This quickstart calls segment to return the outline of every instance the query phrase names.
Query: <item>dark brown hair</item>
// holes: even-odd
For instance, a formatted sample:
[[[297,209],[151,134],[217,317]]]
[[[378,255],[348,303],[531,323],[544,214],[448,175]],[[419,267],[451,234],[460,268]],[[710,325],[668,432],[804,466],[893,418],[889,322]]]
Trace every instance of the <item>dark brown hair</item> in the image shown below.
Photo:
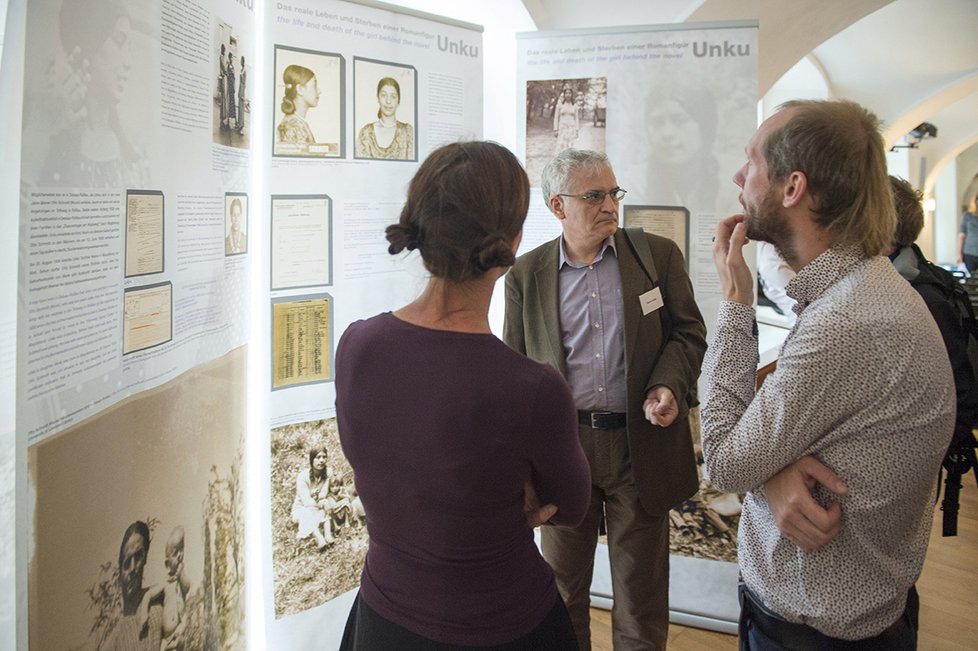
[[[918,237],[924,225],[924,216],[921,203],[922,199],[922,193],[905,180],[891,175],[890,179],[896,215],[896,227],[892,244],[897,247],[901,248],[911,245]]]
[[[408,196],[398,222],[385,229],[390,253],[397,254],[404,250],[419,250],[426,268],[433,276],[456,282],[464,282],[478,277],[493,268],[511,266],[515,260],[511,245],[523,227],[529,200],[528,177],[516,157],[506,148],[491,142],[460,142],[443,146],[431,153],[421,165],[409,185]]]

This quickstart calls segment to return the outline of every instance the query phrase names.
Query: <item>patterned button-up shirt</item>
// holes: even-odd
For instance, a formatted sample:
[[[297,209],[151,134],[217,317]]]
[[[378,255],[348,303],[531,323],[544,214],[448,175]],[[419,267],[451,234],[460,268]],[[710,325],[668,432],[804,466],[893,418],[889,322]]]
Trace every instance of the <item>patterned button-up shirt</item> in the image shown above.
[[[904,610],[908,590],[920,574],[928,542],[939,465],[952,435],[955,405],[954,386],[947,356],[939,331],[920,297],[884,257],[863,258],[856,250],[830,248],[800,271],[786,291],[796,302],[797,321],[784,345],[775,370],[754,394],[758,351],[752,307],[732,302],[721,303],[715,337],[704,362],[706,397],[702,411],[703,449],[710,480],[718,489],[747,493],[739,529],[738,552],[742,576],[748,587],[771,609],[789,621],[807,624],[834,638],[859,639],[876,635],[893,623]],[[804,552],[779,533],[761,485],[785,466],[805,455],[814,455],[847,483],[850,494],[842,499],[843,525],[840,533],[824,550]],[[825,506],[832,497],[820,486],[814,496]]]

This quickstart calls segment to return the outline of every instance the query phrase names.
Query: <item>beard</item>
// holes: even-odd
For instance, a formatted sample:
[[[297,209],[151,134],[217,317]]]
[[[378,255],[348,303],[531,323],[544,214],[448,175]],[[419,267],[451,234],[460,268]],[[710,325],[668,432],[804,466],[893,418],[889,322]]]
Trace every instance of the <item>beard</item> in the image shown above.
[[[746,235],[750,240],[767,242],[773,245],[781,257],[788,260],[792,253],[791,246],[792,233],[789,220],[783,210],[775,189],[771,187],[758,204],[749,205],[745,202],[741,193],[740,201],[744,209]]]

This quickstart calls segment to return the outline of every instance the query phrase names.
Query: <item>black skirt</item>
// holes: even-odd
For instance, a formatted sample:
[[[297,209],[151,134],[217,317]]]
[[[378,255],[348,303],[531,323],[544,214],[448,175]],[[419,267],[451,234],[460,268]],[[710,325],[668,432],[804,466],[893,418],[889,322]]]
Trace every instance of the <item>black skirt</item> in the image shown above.
[[[351,610],[340,646],[340,651],[461,651],[477,650],[484,651],[579,651],[572,625],[563,600],[558,595],[553,607],[541,623],[533,630],[516,640],[505,644],[490,646],[466,646],[446,644],[427,639],[389,621],[374,611],[358,594]]]

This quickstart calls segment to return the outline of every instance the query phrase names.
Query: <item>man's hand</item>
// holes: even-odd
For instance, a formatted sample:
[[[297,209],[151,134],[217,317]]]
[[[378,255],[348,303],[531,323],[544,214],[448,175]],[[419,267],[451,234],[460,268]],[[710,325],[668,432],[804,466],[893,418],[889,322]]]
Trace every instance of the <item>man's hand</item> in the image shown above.
[[[718,273],[724,299],[748,305],[753,305],[755,278],[743,256],[743,248],[747,242],[745,219],[744,215],[738,214],[727,218],[718,224],[714,239],[713,256]]]
[[[827,509],[818,504],[812,497],[812,492],[819,483],[838,496],[847,496],[848,488],[835,473],[812,456],[806,456],[785,467],[764,483],[764,492],[777,525],[782,534],[804,551],[814,551],[825,547],[837,536],[842,526],[842,510],[839,502],[833,502]]]
[[[545,523],[551,519],[557,512],[558,508],[552,504],[540,505],[540,501],[538,496],[532,483],[529,480],[524,483],[524,511],[528,526],[532,529]]]
[[[674,395],[668,387],[659,384],[648,391],[647,397],[643,405],[643,411],[645,416],[652,424],[664,427],[671,425],[679,415],[679,408]]]

